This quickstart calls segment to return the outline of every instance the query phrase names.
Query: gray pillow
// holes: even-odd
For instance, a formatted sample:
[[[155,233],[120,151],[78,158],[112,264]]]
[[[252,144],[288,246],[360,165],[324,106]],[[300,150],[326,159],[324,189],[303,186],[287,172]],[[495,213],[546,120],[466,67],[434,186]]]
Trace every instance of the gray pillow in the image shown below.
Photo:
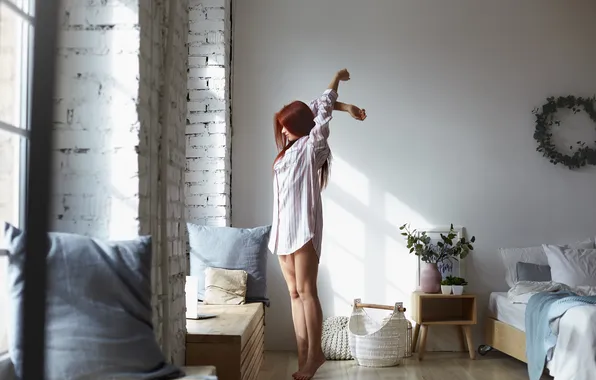
[[[104,242],[83,236],[63,233],[50,233],[47,267],[46,374],[46,380],[119,378],[142,379],[177,378],[184,375],[178,368],[165,363],[165,359],[155,339],[152,323],[151,290],[151,237],[140,237],[132,241],[114,242]],[[23,274],[25,234],[9,224],[5,224],[4,233],[9,252],[10,322],[10,353],[18,378],[22,375],[22,349],[20,331],[22,304]]]
[[[548,282],[552,280],[551,274],[551,270],[549,265],[544,265],[522,262],[517,262],[516,267],[517,277],[518,281]]]
[[[190,251],[190,275],[198,277],[198,299],[203,301],[205,288],[205,269],[209,267],[246,271],[248,275],[247,284],[246,302],[262,302],[269,306],[267,294],[267,281],[266,276],[268,251],[267,247],[271,226],[267,226],[248,229],[225,227],[215,227],[199,225],[188,223]]]

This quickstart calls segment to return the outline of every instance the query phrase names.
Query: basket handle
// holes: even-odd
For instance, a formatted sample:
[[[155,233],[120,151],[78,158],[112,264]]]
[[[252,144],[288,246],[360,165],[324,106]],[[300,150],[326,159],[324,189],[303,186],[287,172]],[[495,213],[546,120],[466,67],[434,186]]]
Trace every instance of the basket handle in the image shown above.
[[[405,310],[407,309],[403,307],[401,302],[396,303],[395,306],[384,305],[376,304],[361,303],[359,298],[354,303],[354,308],[369,308],[385,310],[403,312],[407,311]]]

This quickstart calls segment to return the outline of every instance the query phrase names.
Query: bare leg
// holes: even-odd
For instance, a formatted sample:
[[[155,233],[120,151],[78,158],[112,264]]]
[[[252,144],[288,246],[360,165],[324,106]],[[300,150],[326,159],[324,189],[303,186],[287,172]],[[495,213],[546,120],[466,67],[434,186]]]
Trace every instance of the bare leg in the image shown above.
[[[290,255],[284,255],[278,256],[279,258],[281,269],[287,284],[291,300],[292,314],[298,350],[298,360],[299,366],[298,370],[302,369],[306,362],[308,351],[307,327],[304,314],[304,310],[302,301],[299,296],[297,291],[294,261],[294,254]]]
[[[319,368],[325,361],[325,357],[323,352],[321,343],[322,337],[322,311],[317,290],[317,281],[319,260],[311,241],[302,248],[294,253],[294,261],[295,265],[297,290],[304,307],[304,313],[306,321],[308,341],[308,353],[305,365],[293,377],[298,380],[307,380],[311,379]]]

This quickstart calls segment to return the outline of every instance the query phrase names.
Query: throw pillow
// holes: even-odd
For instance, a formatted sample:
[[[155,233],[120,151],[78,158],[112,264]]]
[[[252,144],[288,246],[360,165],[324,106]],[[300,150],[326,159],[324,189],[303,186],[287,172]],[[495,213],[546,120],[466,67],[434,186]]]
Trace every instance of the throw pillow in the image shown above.
[[[510,288],[512,288],[518,280],[516,267],[518,262],[524,262],[541,265],[548,265],[548,261],[542,245],[537,247],[519,248],[502,248],[498,250],[502,258],[502,260],[506,269],[506,281]],[[595,248],[595,242],[594,238],[583,241],[577,242],[567,245],[560,245],[564,248]]]
[[[62,233],[50,233],[47,257],[47,274],[46,367],[46,380],[118,378],[141,379],[176,378],[184,375],[179,369],[167,363],[156,341],[152,325],[151,286],[151,237],[141,237],[130,241],[114,242],[105,242],[84,236]],[[4,230],[9,252],[10,322],[10,354],[18,377],[22,377],[23,351],[20,333],[21,314],[23,305],[22,292],[24,281],[25,234],[7,223]]]
[[[518,282],[520,281],[543,282],[548,282],[552,280],[551,274],[551,270],[550,266],[546,265],[542,265],[522,262],[518,262],[516,267],[517,277]]]
[[[246,271],[242,270],[231,270],[216,268],[207,268],[205,272],[205,296],[204,303],[215,305],[241,305],[245,303],[247,275]]]
[[[564,249],[560,247],[551,245],[543,245],[544,249],[546,253],[550,267],[551,267],[552,281],[565,284],[571,287],[586,286],[596,286],[596,249]]]
[[[198,277],[198,300],[205,300],[205,271],[208,267],[238,270],[243,270],[247,272],[247,285],[246,302],[263,302],[268,305],[266,276],[267,270],[267,259],[269,252],[267,247],[271,226],[267,226],[248,229],[225,227],[219,227],[205,226],[188,223],[190,251],[190,275]]]

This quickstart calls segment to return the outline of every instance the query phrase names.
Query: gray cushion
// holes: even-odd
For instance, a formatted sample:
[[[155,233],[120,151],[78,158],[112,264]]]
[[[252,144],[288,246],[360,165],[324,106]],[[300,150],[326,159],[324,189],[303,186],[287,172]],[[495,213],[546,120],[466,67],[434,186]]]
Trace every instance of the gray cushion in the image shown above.
[[[517,262],[516,267],[517,277],[518,281],[525,281],[546,282],[551,281],[551,271],[550,266],[523,262]]]
[[[183,375],[179,369],[165,363],[165,359],[155,339],[152,323],[151,292],[151,237],[140,237],[134,240],[119,242],[104,242],[87,237],[63,233],[50,233],[47,261],[47,279],[46,364],[46,380],[76,379],[123,378],[138,379],[175,378]],[[25,234],[7,223],[4,228],[9,253],[10,319],[10,351],[17,375],[21,376],[22,360],[22,346],[20,342],[20,329],[22,304],[23,274]]]
[[[205,288],[205,269],[209,267],[246,271],[248,275],[247,284],[246,302],[262,302],[268,305],[266,272],[268,251],[267,245],[271,226],[267,226],[248,229],[204,226],[188,223],[191,275],[198,277],[198,299],[203,301]]]

